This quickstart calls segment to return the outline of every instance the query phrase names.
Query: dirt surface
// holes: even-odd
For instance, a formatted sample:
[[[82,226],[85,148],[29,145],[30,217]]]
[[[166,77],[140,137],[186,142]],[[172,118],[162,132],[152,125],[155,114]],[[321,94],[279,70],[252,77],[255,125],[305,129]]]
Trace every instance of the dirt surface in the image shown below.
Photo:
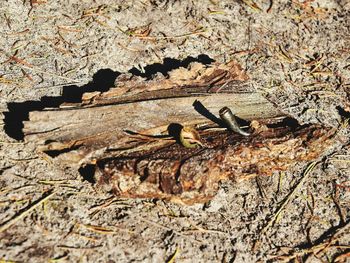
[[[0,260],[15,262],[172,262],[255,262],[298,260],[302,262],[349,261],[350,222],[350,153],[347,124],[350,81],[350,4],[347,0],[261,1],[211,1],[76,1],[31,1],[3,0],[0,4],[0,106],[3,118],[0,139]],[[184,206],[158,200],[137,200],[119,199],[96,193],[90,182],[82,178],[78,171],[58,166],[48,158],[35,152],[35,145],[23,142],[22,121],[26,119],[29,111],[58,106],[62,102],[75,102],[83,91],[105,91],[114,85],[115,79],[122,71],[149,78],[158,72],[167,75],[168,70],[188,65],[192,61],[207,63],[214,61],[225,62],[236,59],[249,74],[251,87],[261,92],[301,123],[319,123],[339,128],[339,142],[316,163],[300,163],[287,172],[243,182],[229,182],[221,185],[218,195],[211,202],[204,205]]]

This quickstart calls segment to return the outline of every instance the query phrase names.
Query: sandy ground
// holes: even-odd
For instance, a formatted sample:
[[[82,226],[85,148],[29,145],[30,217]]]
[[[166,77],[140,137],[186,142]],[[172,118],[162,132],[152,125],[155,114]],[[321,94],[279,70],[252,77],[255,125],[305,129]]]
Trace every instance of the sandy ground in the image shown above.
[[[3,118],[0,137],[0,262],[175,262],[273,262],[282,260],[301,262],[345,262],[350,252],[350,206],[350,170],[347,122],[349,105],[347,92],[350,87],[350,3],[346,0],[256,1],[256,6],[250,1],[192,1],[158,0],[126,1],[99,0],[91,1],[1,0],[0,5],[0,106]],[[286,173],[280,173],[250,181],[224,183],[213,201],[205,205],[181,206],[158,200],[123,200],[100,194],[96,194],[89,182],[83,180],[77,170],[58,167],[55,163],[35,152],[35,146],[24,142],[21,126],[29,111],[56,106],[61,101],[75,101],[82,90],[108,90],[120,72],[129,72],[149,78],[158,71],[166,75],[168,70],[187,65],[192,61],[207,63],[213,60],[224,62],[236,59],[248,73],[252,87],[261,92],[301,123],[321,123],[339,128],[340,141],[309,173],[305,172],[309,164],[302,162]],[[297,184],[299,186],[278,215],[278,210]]]

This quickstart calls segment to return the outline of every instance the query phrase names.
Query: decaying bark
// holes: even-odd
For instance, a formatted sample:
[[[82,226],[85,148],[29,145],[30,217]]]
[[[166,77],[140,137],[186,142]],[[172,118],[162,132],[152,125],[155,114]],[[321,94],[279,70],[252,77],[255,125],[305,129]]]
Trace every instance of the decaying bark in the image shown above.
[[[305,126],[289,125],[281,120],[287,117],[260,94],[251,89],[246,82],[248,78],[234,61],[226,64],[214,64],[207,66],[196,63],[191,64],[189,69],[180,69],[170,72],[169,78],[158,76],[152,80],[147,80],[128,75],[119,76],[115,87],[106,92],[83,93],[82,103],[61,105],[59,109],[48,109],[30,113],[29,120],[24,125],[25,140],[35,142],[39,150],[52,156],[61,164],[75,166],[82,168],[93,167],[97,187],[106,191],[110,191],[119,196],[134,198],[138,197],[161,198],[189,204],[208,201],[215,195],[220,181],[230,179],[245,179],[260,175],[268,175],[277,170],[285,170],[296,162],[312,160],[323,154],[333,143],[334,129],[313,125]],[[250,136],[235,134],[223,129],[218,113],[222,107],[228,107],[240,118],[246,120],[249,127]],[[202,139],[201,146],[193,149],[186,148],[179,143],[179,129],[184,126],[196,127]]]
[[[216,194],[219,181],[231,179],[242,180],[247,179],[260,175],[270,176],[274,171],[284,171],[297,162],[313,160],[318,157],[334,144],[333,138],[336,130],[314,125],[305,127],[301,127],[293,132],[290,127],[270,128],[264,127],[256,130],[250,137],[224,132],[202,134],[206,147],[194,149],[187,149],[178,144],[173,144],[165,148],[136,152],[131,154],[121,155],[116,158],[107,158],[98,160],[96,166],[96,175],[97,185],[106,191],[110,191],[119,196],[126,197],[160,198],[188,204],[208,201]]]
[[[95,92],[83,94],[82,103],[61,105],[60,109],[46,109],[42,111],[29,112],[29,121],[24,122],[24,130],[25,140],[35,142],[39,151],[45,152],[62,162],[73,165],[83,162],[97,151],[101,152],[106,148],[120,148],[131,147],[128,142],[134,140],[126,131],[152,135],[162,135],[167,134],[167,126],[172,123],[179,123],[183,125],[189,125],[206,124],[213,125],[217,118],[220,108],[226,106],[231,108],[239,118],[248,120],[259,119],[265,122],[272,122],[286,117],[260,94],[256,92],[246,84],[247,76],[235,62],[224,64],[215,64],[208,66],[193,62],[188,70],[183,68],[171,71],[168,79],[160,76],[148,81],[141,78],[128,75],[122,75],[116,80],[117,86],[106,92]]]

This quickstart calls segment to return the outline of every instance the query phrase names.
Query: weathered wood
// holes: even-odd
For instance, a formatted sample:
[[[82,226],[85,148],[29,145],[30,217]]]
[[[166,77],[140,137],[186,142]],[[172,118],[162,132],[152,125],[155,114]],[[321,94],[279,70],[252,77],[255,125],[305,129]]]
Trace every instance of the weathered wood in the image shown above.
[[[82,103],[71,105],[63,105],[58,109],[47,109],[30,113],[28,121],[24,123],[25,141],[33,141],[37,144],[40,151],[55,153],[61,161],[76,163],[92,152],[105,147],[122,147],[129,136],[124,131],[130,131],[152,135],[166,134],[168,125],[172,123],[179,123],[183,125],[212,124],[221,108],[225,106],[230,107],[240,118],[248,120],[258,119],[267,121],[278,120],[285,115],[274,107],[275,106],[244,83],[247,78],[236,63],[232,62],[224,65],[216,64],[206,67],[201,64],[192,65],[191,69],[179,69],[170,73],[170,78],[158,77],[150,81],[123,75],[119,78],[116,87],[104,93],[99,92],[83,94]]]
[[[250,88],[246,82],[248,78],[235,62],[224,64],[215,64],[208,66],[193,63],[189,69],[181,69],[171,72],[169,79],[160,76],[148,81],[123,74],[118,80],[116,87],[104,93],[96,92],[83,94],[81,103],[69,105],[65,104],[56,109],[49,109],[30,113],[28,121],[24,123],[25,140],[35,142],[39,150],[54,156],[58,162],[79,167],[94,172],[97,187],[123,197],[161,198],[188,204],[208,201],[215,195],[220,181],[230,179],[247,179],[260,175],[271,175],[273,171],[286,169],[297,162],[312,160],[322,155],[334,142],[335,129],[314,125],[300,127],[294,120],[292,124],[281,120],[287,117],[260,94]],[[224,107],[228,107],[239,117],[250,122],[248,129],[251,135],[245,136],[232,133],[222,129],[222,122],[218,117],[219,110]],[[195,127],[201,138],[200,147],[189,149],[179,144],[179,130],[184,126]],[[244,135],[249,133],[240,132]]]

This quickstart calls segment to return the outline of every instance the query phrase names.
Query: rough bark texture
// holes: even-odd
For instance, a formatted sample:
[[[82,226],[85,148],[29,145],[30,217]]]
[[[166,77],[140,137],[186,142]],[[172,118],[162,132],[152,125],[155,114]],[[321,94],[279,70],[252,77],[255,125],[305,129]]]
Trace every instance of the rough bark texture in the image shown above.
[[[94,177],[99,188],[112,192],[119,196],[135,198],[161,198],[189,204],[208,201],[215,195],[220,181],[227,179],[246,179],[261,175],[271,175],[274,170],[285,170],[296,162],[312,160],[320,156],[333,142],[334,130],[319,126],[299,126],[294,120],[290,123],[281,121],[282,117],[288,119],[260,94],[253,91],[246,82],[247,77],[234,61],[227,64],[214,64],[206,66],[194,62],[189,69],[179,69],[171,72],[169,78],[158,76],[151,80],[146,80],[128,75],[122,75],[117,81],[116,87],[104,93],[96,92],[83,94],[82,102],[77,104],[66,104],[57,109],[51,109],[30,113],[30,119],[24,126],[25,140],[37,142],[38,149],[53,156],[61,163],[86,168],[96,171]],[[225,106],[231,108],[238,117],[250,121],[250,136],[246,137],[218,129],[223,122],[217,117],[219,110]],[[179,130],[184,126],[194,126],[201,136],[203,145],[194,149],[188,149],[179,144]]]
[[[244,180],[260,175],[270,176],[274,171],[283,171],[297,162],[313,160],[321,155],[334,143],[333,138],[336,130],[314,125],[316,126],[301,127],[294,131],[288,127],[256,129],[250,137],[245,137],[235,134],[230,134],[226,132],[203,134],[206,147],[194,149],[187,149],[176,143],[164,148],[138,152],[113,158],[100,159],[97,163],[96,178],[98,186],[106,191],[110,191],[119,196],[126,197],[161,198],[189,204],[208,201],[215,195],[220,181],[230,179]]]

